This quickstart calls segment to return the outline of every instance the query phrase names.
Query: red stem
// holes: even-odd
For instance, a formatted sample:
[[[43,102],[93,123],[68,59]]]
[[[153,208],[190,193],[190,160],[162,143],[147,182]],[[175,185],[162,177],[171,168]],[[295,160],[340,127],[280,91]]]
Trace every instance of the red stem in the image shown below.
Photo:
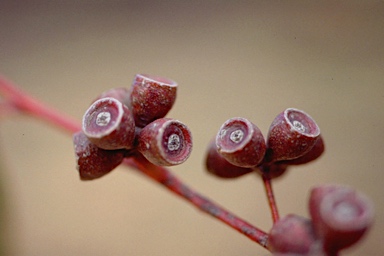
[[[232,228],[238,231],[265,248],[268,240],[268,234],[246,222],[205,197],[196,192],[187,186],[167,169],[163,167],[157,166],[149,163],[144,157],[136,156],[125,159],[123,163],[139,171],[148,177],[163,185],[170,191],[185,199],[185,200],[204,212],[223,222]],[[20,90],[13,84],[0,75],[0,93],[5,99],[5,103],[14,108],[20,113],[24,113],[38,118],[56,126],[71,134],[80,130],[81,128],[77,121],[68,116],[58,112],[36,100]]]
[[[265,232],[255,227],[231,213],[226,210],[212,201],[191,189],[170,172],[170,171],[163,167],[154,165],[149,162],[143,157],[133,157],[135,158],[126,159],[125,163],[132,166],[132,161],[136,167],[136,168],[146,175],[164,186],[169,190],[191,203],[200,210],[212,216],[243,234],[250,239],[256,242],[266,248],[268,236]]]
[[[264,187],[266,192],[267,198],[271,212],[273,223],[275,223],[280,219],[276,202],[275,200],[271,182],[271,178],[267,177],[266,175],[262,175]]]
[[[80,130],[79,122],[75,120],[71,117],[63,113],[60,113],[38,101],[19,89],[12,83],[0,75],[0,94],[6,99],[5,103],[8,103],[8,108],[12,108],[16,110],[20,113],[24,113],[36,117],[56,126],[68,132],[73,133]]]

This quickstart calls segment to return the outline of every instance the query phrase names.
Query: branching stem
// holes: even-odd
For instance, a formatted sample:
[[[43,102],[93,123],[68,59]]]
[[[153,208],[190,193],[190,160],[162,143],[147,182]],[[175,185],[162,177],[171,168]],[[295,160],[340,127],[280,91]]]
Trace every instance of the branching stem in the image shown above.
[[[163,167],[154,165],[149,162],[144,158],[134,157],[135,158],[126,159],[125,163],[132,166],[132,161],[136,168],[149,177],[158,182],[174,193],[191,203],[200,210],[210,215],[238,231],[259,244],[264,247],[266,247],[268,236],[265,232],[255,227],[231,213],[202,195],[192,189],[186,185],[170,172],[170,171]]]
[[[59,128],[72,134],[73,133],[80,130],[81,128],[78,121],[75,120],[71,117],[63,113],[61,113],[33,98],[24,92],[22,91],[11,82],[6,80],[5,78],[0,75],[0,95],[2,95],[4,99],[1,106],[1,112],[6,112],[7,110],[12,110],[13,113],[16,112],[29,115],[45,121],[50,124],[52,124]],[[6,115],[6,113],[1,114]]]
[[[275,223],[280,219],[276,202],[275,200],[271,182],[271,178],[266,176],[267,175],[262,175],[264,187],[266,192],[267,198],[269,205],[272,217],[273,223]]]
[[[167,188],[168,190],[181,197],[202,211],[210,215],[243,234],[260,245],[266,248],[268,237],[267,233],[253,226],[215,203],[204,196],[193,190],[175,176],[166,168],[154,165],[149,162],[144,158],[139,156],[133,156],[124,160],[124,164],[138,171]],[[29,115],[52,124],[61,129],[71,134],[80,130],[79,122],[64,114],[57,111],[35,99],[19,89],[12,83],[6,80],[4,77],[0,76],[0,93],[3,97],[3,101],[0,107],[0,113],[4,115],[4,112],[10,111]],[[278,218],[277,210],[274,216]]]

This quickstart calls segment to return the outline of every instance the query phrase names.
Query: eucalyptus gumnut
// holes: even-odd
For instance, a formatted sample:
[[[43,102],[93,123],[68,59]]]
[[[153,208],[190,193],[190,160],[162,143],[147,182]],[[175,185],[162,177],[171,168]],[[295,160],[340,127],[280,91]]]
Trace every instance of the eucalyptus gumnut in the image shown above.
[[[219,153],[229,162],[234,165],[247,168],[257,166],[263,159],[266,149],[264,137],[258,127],[245,118],[237,117],[228,120],[222,125],[216,137],[216,145]]]
[[[137,149],[145,158],[155,165],[166,166],[178,165],[187,160],[192,150],[192,136],[188,127],[180,121],[169,118],[160,118],[150,123],[141,130],[138,136],[138,144]]]
[[[136,126],[143,127],[153,121],[166,115],[172,107],[176,99],[177,83],[169,79],[160,77],[140,74],[137,74],[134,79],[131,89],[130,100],[130,107],[133,113]]]
[[[330,255],[335,255],[340,250],[350,246],[357,242],[371,226],[373,221],[374,213],[373,205],[370,199],[363,194],[347,186],[335,185],[324,185],[313,188],[310,195],[309,206],[310,214],[312,218],[317,236],[323,240],[324,248]]]
[[[125,149],[129,149],[133,147],[135,132],[135,125],[133,117],[129,109],[125,105],[115,98],[107,97],[95,101],[86,112],[83,117],[82,128],[84,133],[92,143],[101,148],[106,150]]]
[[[74,134],[73,139],[74,146],[76,159],[77,169],[79,171],[80,179],[83,180],[91,180],[99,178],[103,176],[111,171],[116,167],[123,161],[125,154],[125,150],[105,150],[98,147],[90,142],[84,133],[80,131]]]
[[[269,129],[267,140],[267,154],[266,159],[273,162],[277,161],[294,159],[303,156],[312,149],[320,135],[320,129],[314,120],[306,113],[300,110],[293,108],[288,108],[277,116],[272,123]]]
[[[215,141],[216,140],[212,140],[209,145],[207,154],[206,159],[206,168],[208,172],[218,177],[223,178],[236,178],[248,173],[252,172],[254,170],[251,168],[246,168],[237,166],[230,163],[220,154],[218,153]]]
[[[298,165],[305,164],[307,163],[315,160],[321,156],[325,150],[325,147],[323,139],[321,135],[320,135],[315,144],[311,149],[311,150],[302,156],[291,160],[281,161],[280,163],[286,164],[289,165]]]
[[[309,254],[313,248],[316,241],[316,237],[313,228],[311,220],[294,214],[289,214],[275,223],[269,233],[268,243],[267,246],[271,252],[286,253],[291,253],[307,255],[313,255]]]

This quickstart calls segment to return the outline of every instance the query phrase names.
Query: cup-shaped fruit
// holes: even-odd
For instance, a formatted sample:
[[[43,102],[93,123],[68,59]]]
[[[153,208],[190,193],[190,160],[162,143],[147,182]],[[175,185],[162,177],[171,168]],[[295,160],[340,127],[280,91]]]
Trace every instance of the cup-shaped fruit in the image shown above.
[[[218,177],[223,178],[236,178],[248,173],[252,172],[254,170],[251,168],[246,168],[237,166],[230,163],[220,154],[218,153],[217,148],[215,141],[216,140],[212,140],[209,145],[207,154],[206,159],[206,168],[208,172]]]
[[[269,234],[268,243],[268,247],[272,252],[287,253],[291,253],[307,255],[313,255],[309,253],[312,247],[316,241],[316,237],[313,228],[311,220],[294,214],[289,214],[275,223],[274,224]]]
[[[263,159],[266,149],[264,137],[258,127],[245,118],[237,117],[228,120],[221,126],[216,137],[216,145],[219,153],[229,162],[234,165],[247,168],[257,166]]]
[[[373,205],[370,199],[361,193],[349,187],[338,185],[323,185],[313,188],[311,191],[309,203],[309,208],[316,234],[323,240],[324,248],[330,255],[357,242],[369,228],[372,225],[374,212]]]
[[[267,141],[267,161],[277,161],[294,159],[302,156],[311,150],[311,149],[315,144],[320,135],[320,129],[314,120],[306,113],[300,110],[293,108],[288,108],[277,116],[272,123],[269,130]]]
[[[84,133],[92,143],[101,148],[106,150],[125,149],[129,149],[133,147],[133,145],[135,134],[135,125],[133,116],[128,108],[122,103],[114,98],[108,97],[97,100],[93,103],[86,112],[83,117],[82,128]]]
[[[76,159],[77,169],[79,171],[80,179],[83,180],[92,180],[103,176],[111,171],[116,167],[123,161],[125,154],[124,150],[104,150],[91,143],[83,132],[80,131],[74,134],[73,139],[74,146]]]
[[[177,83],[169,79],[160,77],[141,74],[137,74],[134,79],[131,89],[130,102],[136,126],[143,127],[153,121],[166,115],[172,107],[176,99]]]
[[[192,150],[192,136],[188,127],[180,121],[169,118],[160,118],[150,123],[141,130],[138,136],[138,151],[142,153],[147,160],[156,165],[167,166],[177,165],[182,163],[187,160]]]
[[[313,161],[320,157],[323,153],[325,149],[325,147],[323,139],[321,135],[320,135],[315,144],[310,150],[310,151],[305,154],[302,156],[291,160],[287,160],[279,162],[280,163],[290,165],[298,165],[305,164],[309,162]]]
[[[118,100],[128,107],[129,105],[130,107],[130,92],[127,88],[121,87],[117,87],[119,88],[113,88],[103,92],[95,99],[95,101],[100,99],[109,97],[114,98]]]

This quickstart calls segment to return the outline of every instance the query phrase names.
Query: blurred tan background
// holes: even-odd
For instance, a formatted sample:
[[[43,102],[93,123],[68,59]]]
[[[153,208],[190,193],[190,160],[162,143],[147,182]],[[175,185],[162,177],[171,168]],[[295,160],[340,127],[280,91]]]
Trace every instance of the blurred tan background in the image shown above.
[[[384,176],[384,1],[157,1],[81,1],[77,4],[31,1],[0,1],[0,72],[34,96],[80,120],[89,103],[102,91],[114,87],[129,86],[136,73],[147,73],[172,78],[180,84],[176,104],[168,116],[176,118],[188,124],[194,134],[194,150],[187,163],[171,168],[181,179],[238,215],[267,231],[272,225],[261,181],[256,175],[250,175],[231,181],[220,180],[207,174],[203,167],[206,145],[227,118],[241,116],[251,119],[266,135],[269,125],[276,115],[287,107],[295,107],[307,111],[319,124],[326,142],[326,154],[316,162],[293,169],[274,184],[281,214],[295,213],[307,216],[308,191],[312,186],[323,183],[340,183],[350,185],[365,193],[374,201],[376,208],[376,225],[360,244],[341,255],[382,255],[384,230]],[[104,178],[91,182],[81,182],[76,171],[71,139],[68,135],[29,118],[17,117],[0,121],[1,189],[3,197],[1,231],[6,255],[229,255],[270,255],[266,250],[215,220],[199,212],[183,201],[134,171],[121,167]]]

